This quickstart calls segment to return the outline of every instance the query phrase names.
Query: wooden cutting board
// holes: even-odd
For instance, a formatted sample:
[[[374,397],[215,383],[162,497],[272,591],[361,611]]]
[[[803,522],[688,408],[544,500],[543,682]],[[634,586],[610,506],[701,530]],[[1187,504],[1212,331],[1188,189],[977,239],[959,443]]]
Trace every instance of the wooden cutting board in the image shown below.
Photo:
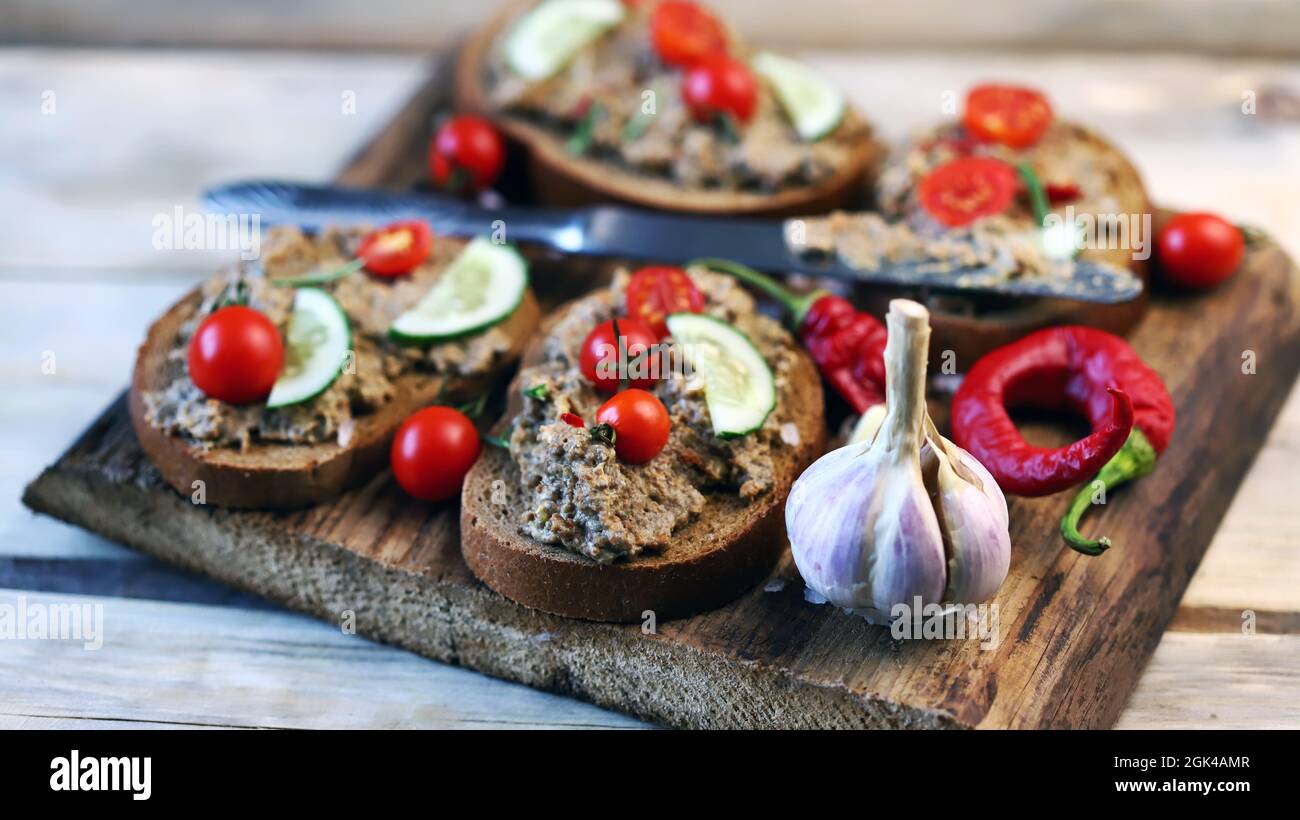
[[[721,610],[648,628],[572,621],[524,609],[476,583],[460,559],[456,541],[457,509],[409,501],[386,474],[328,505],[293,513],[234,512],[195,505],[166,488],[136,444],[120,399],[25,491],[24,501],[36,509],[366,635],[441,660],[576,697],[669,725],[691,727],[1105,727],[1114,723],[1300,369],[1300,276],[1279,248],[1269,244],[1252,249],[1245,269],[1229,284],[1206,298],[1159,293],[1129,340],[1166,379],[1180,415],[1176,435],[1153,475],[1117,493],[1086,522],[1087,532],[1106,532],[1117,545],[1102,558],[1089,559],[1064,549],[1055,530],[1067,496],[1011,501],[1013,559],[1010,576],[998,594],[999,640],[991,650],[974,640],[894,641],[887,630],[803,601],[803,586],[787,555],[768,582]],[[349,184],[402,187],[422,175],[424,145],[441,86],[431,82],[350,165],[341,178]],[[587,277],[566,264],[567,280],[537,280],[555,298],[582,287]]]

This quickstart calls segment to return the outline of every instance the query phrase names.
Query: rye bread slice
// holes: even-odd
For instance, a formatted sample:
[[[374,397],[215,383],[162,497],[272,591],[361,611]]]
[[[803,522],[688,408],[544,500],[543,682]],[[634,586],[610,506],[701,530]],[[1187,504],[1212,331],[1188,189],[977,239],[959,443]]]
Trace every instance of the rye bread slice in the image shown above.
[[[507,3],[504,9],[468,38],[457,57],[454,86],[456,108],[487,116],[513,142],[526,151],[530,176],[538,198],[548,206],[571,207],[614,202],[661,210],[703,214],[779,217],[823,213],[853,203],[871,183],[888,151],[874,138],[870,126],[849,107],[840,125],[825,140],[856,131],[849,158],[828,177],[816,183],[789,187],[775,192],[735,191],[678,185],[673,181],[636,171],[608,161],[572,155],[563,136],[520,117],[493,110],[483,80],[483,69],[495,40],[530,2]]]
[[[988,352],[1044,327],[1063,324],[1081,324],[1099,328],[1118,335],[1127,335],[1143,316],[1149,303],[1148,287],[1139,297],[1128,302],[1108,305],[1057,299],[1022,299],[1006,297],[986,300],[944,299],[927,301],[931,312],[931,355],[951,349],[963,371]],[[1139,171],[1125,152],[1094,130],[1074,122],[1063,121],[1057,139],[1077,146],[1112,170],[1107,176],[1108,189],[1115,200],[1117,212],[1129,214],[1153,214],[1154,210]],[[1149,280],[1148,260],[1133,260],[1131,250],[1121,248],[1083,250],[1081,258],[1128,268],[1145,281]],[[889,300],[900,295],[896,290],[861,288],[863,304],[877,314],[885,313]],[[1145,237],[1154,244],[1154,236]]]
[[[822,386],[815,365],[796,344],[797,366],[777,397],[798,429],[798,444],[787,446],[779,458],[774,489],[749,503],[734,492],[708,492],[704,512],[677,532],[664,551],[603,564],[519,534],[516,517],[524,502],[519,471],[506,451],[488,447],[465,479],[461,508],[461,553],[472,572],[489,587],[517,603],[557,615],[598,621],[634,622],[650,611],[659,620],[682,617],[724,605],[766,577],[787,546],[783,506],[794,480],[823,451],[826,434]],[[540,359],[543,339],[568,306],[563,306],[550,316],[524,355],[525,366]],[[520,384],[517,376],[510,388],[511,403],[496,430],[502,432],[516,413]],[[493,485],[500,480],[495,499]]]
[[[144,393],[164,388],[165,360],[175,343],[181,327],[199,308],[201,293],[196,287],[152,325],[138,353],[128,399],[131,421],[140,445],[167,482],[184,496],[193,494],[196,480],[203,482],[205,503],[231,508],[290,509],[316,504],[367,480],[388,465],[388,449],[399,425],[411,413],[438,400],[452,401],[489,388],[492,382],[518,358],[539,320],[539,307],[530,289],[519,306],[501,326],[511,339],[511,347],[494,371],[471,378],[408,373],[396,380],[396,399],[374,412],[357,418],[354,434],[346,447],[334,442],[311,445],[256,443],[245,452],[229,448],[206,449],[183,438],[165,433],[147,420]]]

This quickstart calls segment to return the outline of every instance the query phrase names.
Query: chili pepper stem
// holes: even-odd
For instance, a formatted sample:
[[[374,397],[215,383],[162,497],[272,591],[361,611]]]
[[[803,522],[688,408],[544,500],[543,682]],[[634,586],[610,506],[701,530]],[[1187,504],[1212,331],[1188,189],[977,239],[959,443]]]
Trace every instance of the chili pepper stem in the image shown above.
[[[719,258],[700,258],[687,263],[687,267],[700,266],[729,275],[759,290],[779,303],[790,316],[795,327],[801,325],[812,304],[828,293],[824,290],[816,290],[807,294],[795,294],[772,278],[743,264]]]
[[[1082,537],[1078,530],[1079,523],[1084,513],[1092,506],[1099,481],[1103,493],[1108,495],[1111,490],[1125,483],[1142,477],[1153,471],[1158,456],[1144,433],[1134,426],[1123,446],[1103,467],[1094,480],[1083,487],[1074,498],[1069,509],[1061,522],[1060,529],[1062,537],[1071,548],[1086,555],[1098,556],[1111,546],[1110,538],[1104,537],[1093,540]]]

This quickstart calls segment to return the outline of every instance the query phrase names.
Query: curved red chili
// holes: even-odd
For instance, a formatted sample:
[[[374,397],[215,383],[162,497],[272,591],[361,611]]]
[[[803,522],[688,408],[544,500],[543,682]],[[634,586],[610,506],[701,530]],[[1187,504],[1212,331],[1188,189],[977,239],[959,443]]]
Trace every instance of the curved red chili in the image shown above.
[[[844,298],[824,293],[811,304],[798,324],[800,338],[823,374],[840,395],[860,414],[876,404],[883,403],[885,381],[883,355],[887,334],[885,327],[871,315],[857,310]]]
[[[964,379],[952,402],[952,438],[976,457],[989,470],[1004,491],[1027,496],[1049,495],[1080,483],[1098,473],[1125,444],[1136,425],[1158,454],[1166,447],[1173,428],[1174,409],[1161,380],[1122,339],[1102,331],[1077,325],[1042,330],[993,351],[978,361]],[[1008,406],[1028,406],[1051,410],[1073,408],[1088,417],[1094,432],[1084,439],[1061,448],[1038,448],[1026,443],[1006,411]]]

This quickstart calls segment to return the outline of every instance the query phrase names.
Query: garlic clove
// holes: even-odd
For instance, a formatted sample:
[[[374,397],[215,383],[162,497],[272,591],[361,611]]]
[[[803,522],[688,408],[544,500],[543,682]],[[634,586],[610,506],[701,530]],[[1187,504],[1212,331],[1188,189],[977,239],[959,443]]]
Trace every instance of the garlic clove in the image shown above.
[[[918,474],[913,478],[892,482],[878,500],[881,513],[874,518],[874,562],[870,569],[871,595],[869,602],[854,608],[871,618],[890,621],[891,609],[897,605],[914,606],[918,597],[923,605],[942,602],[947,572],[947,563],[942,532],[929,496],[920,479],[919,470],[907,465]]]
[[[926,603],[939,603],[944,589],[946,560],[939,525],[919,474],[909,478],[905,472],[916,468],[882,459],[868,445],[852,444],[827,453],[803,474],[792,490],[786,506],[786,521],[795,563],[807,585],[828,602],[853,611],[877,623],[887,622],[893,605],[903,603],[911,605],[917,595]]]
[[[946,535],[948,577],[944,597],[945,602],[965,604],[980,602],[992,597],[1006,577],[1010,561],[1010,540],[1007,526],[1001,522],[996,507],[981,490],[958,476],[951,463],[941,459],[938,475],[938,496],[935,503],[936,512],[941,520],[941,530]]]
[[[989,471],[968,451],[946,438],[940,437],[950,456],[957,456],[953,461],[973,473],[978,481],[974,482],[989,501],[991,507],[995,512],[1000,526],[1004,529],[1009,528],[1009,512],[1005,496]]]
[[[985,468],[974,457],[939,434],[927,418],[927,439],[922,455],[923,472],[940,526],[947,555],[947,583],[944,595],[944,602],[962,604],[979,602],[990,598],[1006,578],[1010,561],[1009,519],[1005,498]]]
[[[870,443],[874,438],[884,419],[886,411],[884,403],[879,403],[867,409],[857,421],[848,439],[848,443],[855,443],[859,442]]]

